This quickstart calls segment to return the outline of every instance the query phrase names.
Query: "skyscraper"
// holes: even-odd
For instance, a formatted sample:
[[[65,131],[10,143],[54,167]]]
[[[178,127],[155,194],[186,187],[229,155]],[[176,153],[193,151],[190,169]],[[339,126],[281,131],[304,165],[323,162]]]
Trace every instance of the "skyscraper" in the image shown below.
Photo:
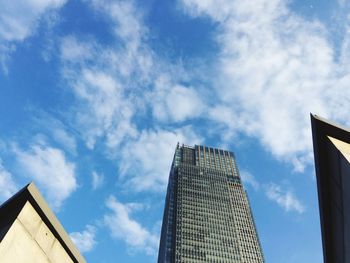
[[[233,153],[228,151],[209,147],[196,145],[195,147],[177,145],[170,173],[165,205],[158,258],[158,263],[201,262],[260,263],[264,262],[263,256],[250,206],[248,199],[240,178]]]

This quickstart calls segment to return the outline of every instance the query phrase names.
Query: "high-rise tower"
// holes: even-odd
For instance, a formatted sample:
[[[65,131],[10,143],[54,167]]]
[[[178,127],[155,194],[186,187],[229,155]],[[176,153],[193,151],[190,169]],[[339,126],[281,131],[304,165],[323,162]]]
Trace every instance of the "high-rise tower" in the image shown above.
[[[204,146],[191,147],[183,145],[177,145],[170,173],[165,205],[158,259],[158,263],[202,262],[259,263],[265,262],[263,256],[249,202],[241,181],[233,153],[228,151]]]

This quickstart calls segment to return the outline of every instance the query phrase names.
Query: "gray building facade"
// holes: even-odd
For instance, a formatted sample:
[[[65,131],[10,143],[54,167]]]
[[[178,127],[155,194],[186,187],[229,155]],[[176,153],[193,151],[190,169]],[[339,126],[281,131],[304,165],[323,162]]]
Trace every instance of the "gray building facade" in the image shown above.
[[[163,220],[158,258],[158,263],[202,262],[259,263],[264,262],[263,255],[248,198],[242,184],[233,152],[197,145],[193,147],[182,145],[177,145],[169,177]]]

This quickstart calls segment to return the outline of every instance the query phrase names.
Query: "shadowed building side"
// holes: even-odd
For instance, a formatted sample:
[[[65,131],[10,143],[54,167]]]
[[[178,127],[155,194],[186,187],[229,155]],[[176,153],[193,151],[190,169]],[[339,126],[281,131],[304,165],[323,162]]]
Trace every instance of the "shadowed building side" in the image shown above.
[[[25,187],[12,197],[0,206],[0,261],[3,263],[22,263],[35,262],[39,263],[44,262],[71,263],[84,263],[86,262],[77,249],[66,232],[41,195],[33,183]]]
[[[350,161],[350,130],[341,127],[323,119],[315,115],[311,115],[312,132],[316,173],[317,181],[321,228],[323,245],[324,259],[324,263],[350,263]]]

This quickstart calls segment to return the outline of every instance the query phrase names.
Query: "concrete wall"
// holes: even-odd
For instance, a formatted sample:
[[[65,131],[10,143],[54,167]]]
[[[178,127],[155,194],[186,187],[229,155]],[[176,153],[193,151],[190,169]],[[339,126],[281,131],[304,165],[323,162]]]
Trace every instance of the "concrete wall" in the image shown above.
[[[53,262],[62,263],[73,263],[73,261],[62,246],[49,229],[29,202],[27,202],[3,239],[0,244],[0,258],[2,263],[35,263]]]

